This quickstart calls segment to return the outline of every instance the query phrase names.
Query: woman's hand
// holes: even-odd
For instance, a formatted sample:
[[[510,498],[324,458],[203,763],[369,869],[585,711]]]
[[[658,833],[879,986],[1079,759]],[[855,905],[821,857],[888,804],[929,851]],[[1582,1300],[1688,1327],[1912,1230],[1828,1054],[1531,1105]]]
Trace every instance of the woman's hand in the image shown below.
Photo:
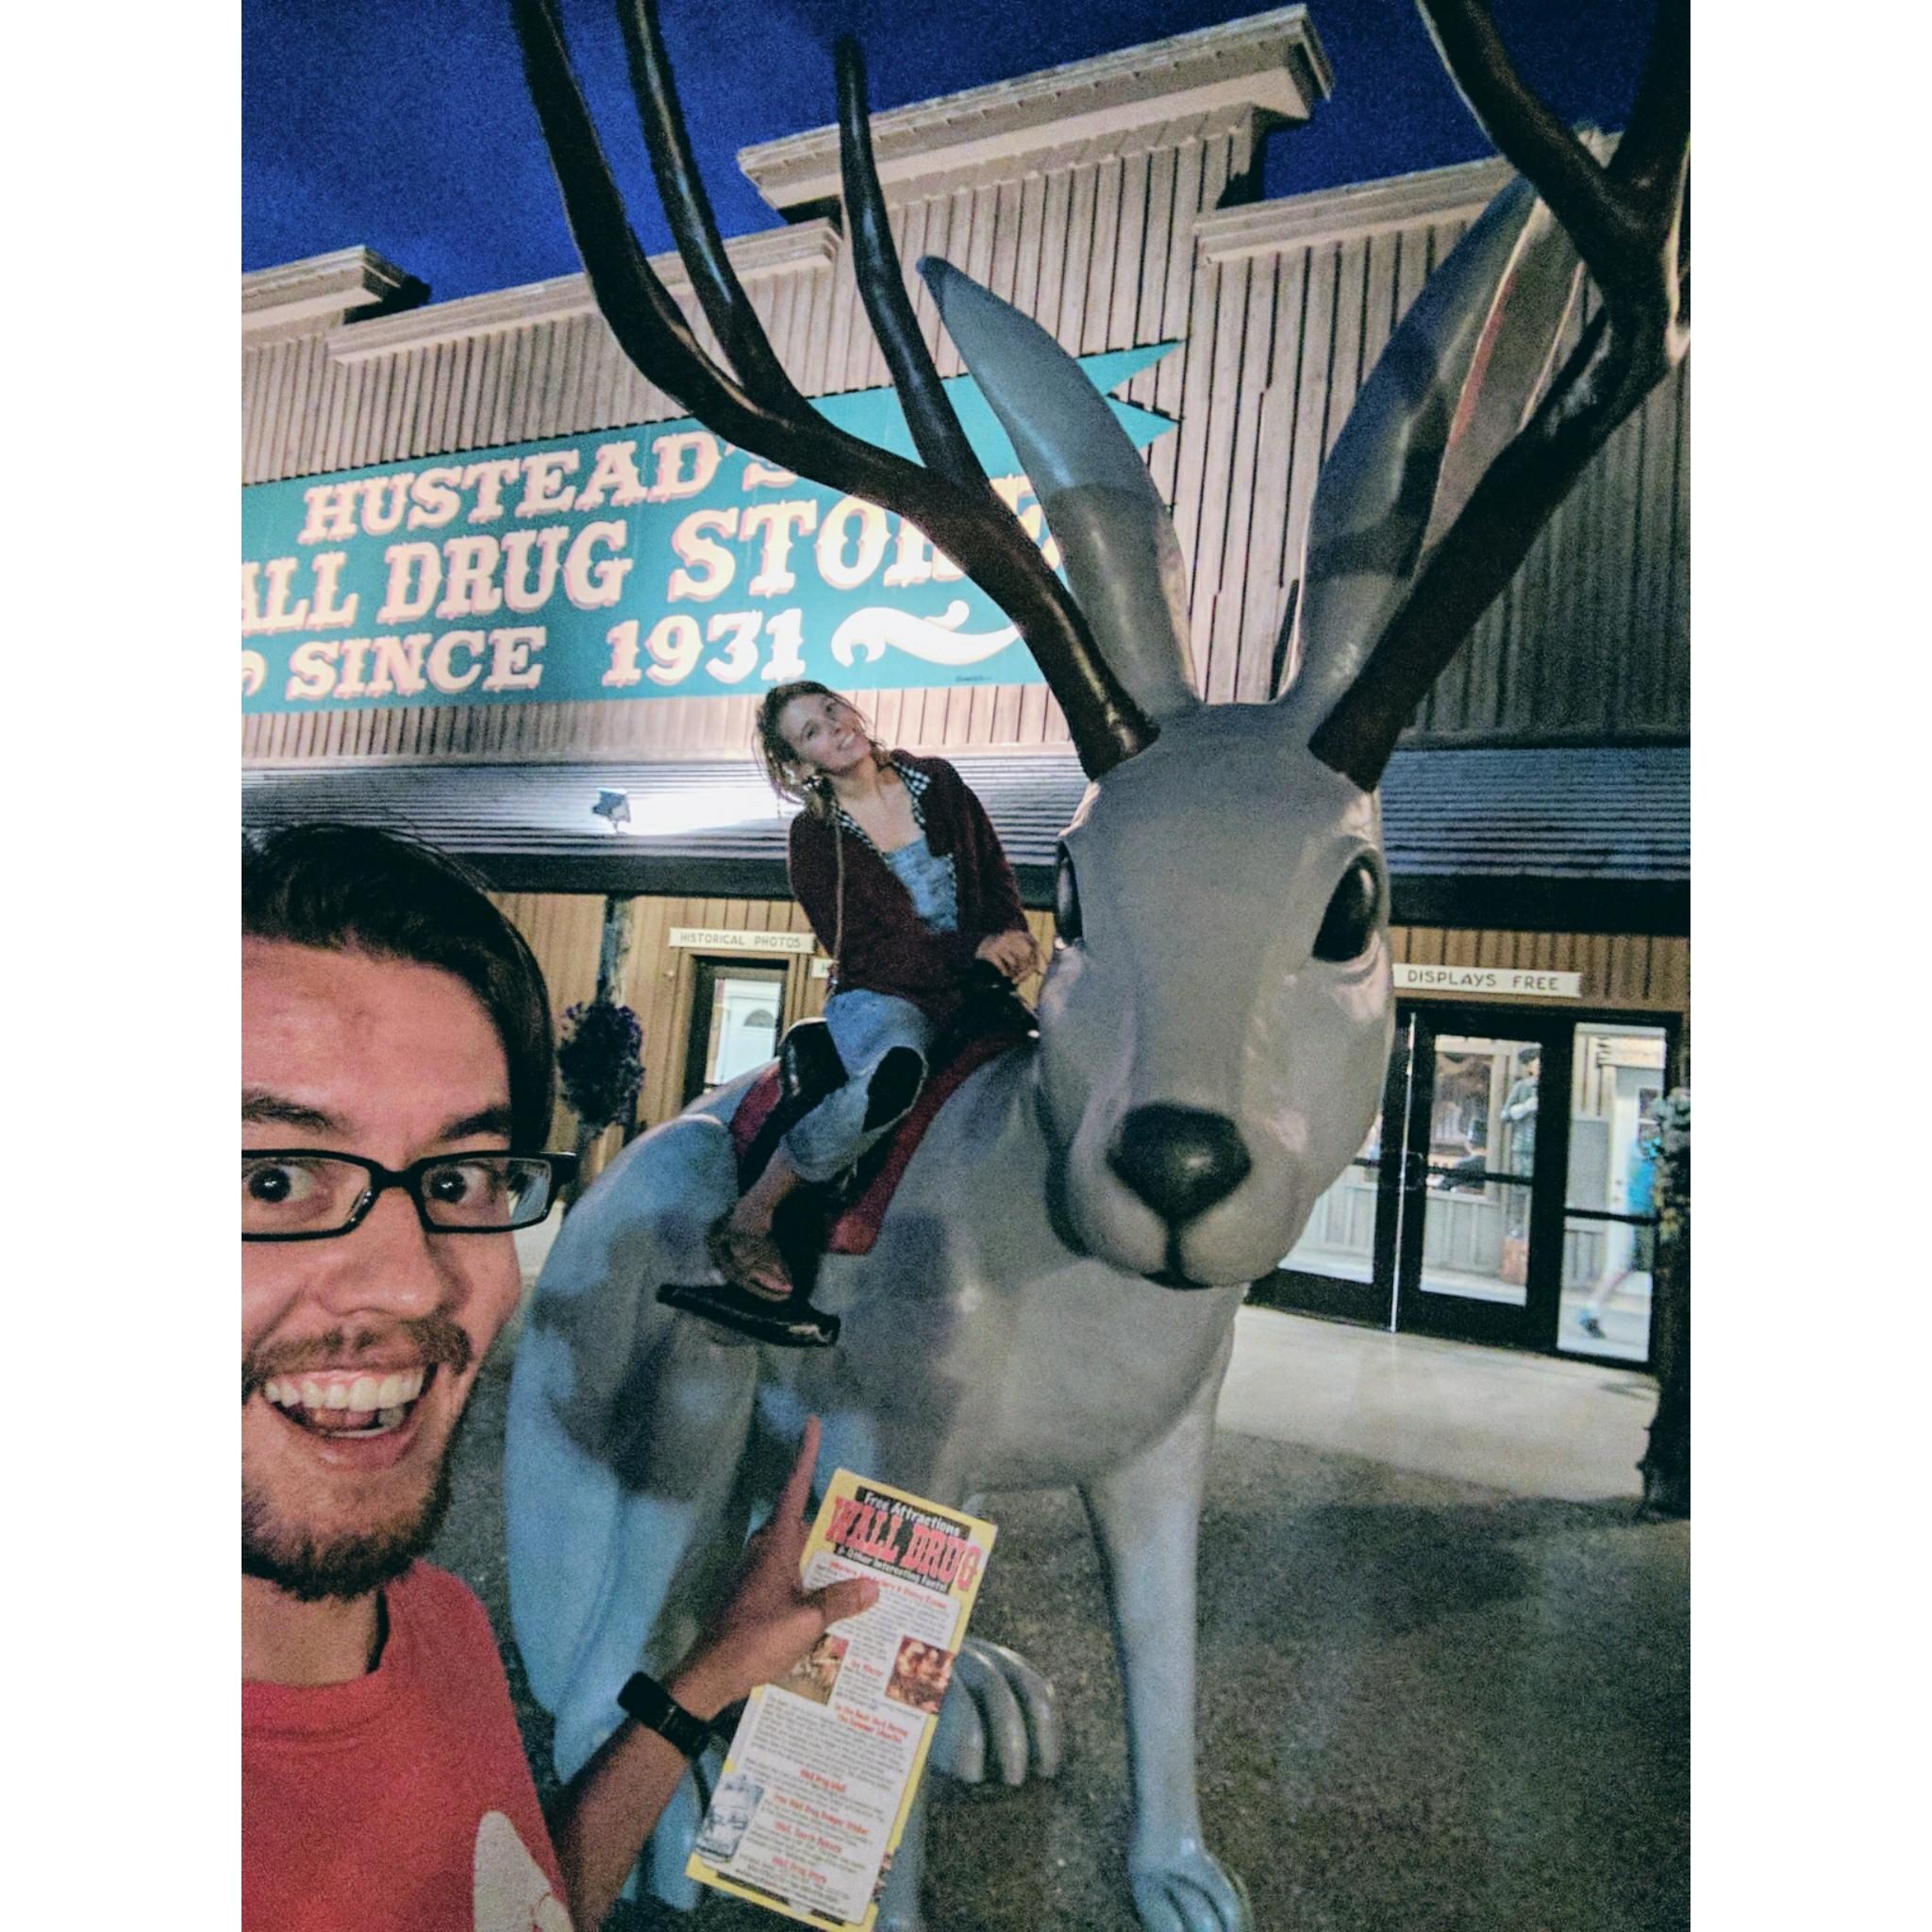
[[[1037,969],[1039,958],[1037,946],[1029,930],[1022,927],[989,936],[975,948],[975,957],[993,965],[1008,978],[1017,982]]]
[[[820,1425],[816,1417],[808,1419],[799,1455],[770,1520],[752,1540],[736,1591],[665,1688],[676,1701],[704,1720],[745,1697],[755,1686],[781,1675],[809,1652],[830,1625],[866,1610],[876,1599],[879,1586],[871,1579],[847,1578],[808,1593],[800,1587],[800,1565],[810,1524],[804,1515],[819,1448]]]

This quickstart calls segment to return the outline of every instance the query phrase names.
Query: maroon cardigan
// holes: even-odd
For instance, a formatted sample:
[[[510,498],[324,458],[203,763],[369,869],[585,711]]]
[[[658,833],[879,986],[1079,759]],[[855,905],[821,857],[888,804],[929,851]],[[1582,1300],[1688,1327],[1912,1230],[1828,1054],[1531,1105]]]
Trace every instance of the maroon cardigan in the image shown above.
[[[822,946],[831,953],[839,928],[837,843],[844,845],[842,953],[838,965],[837,991],[869,990],[907,998],[939,1020],[957,1003],[958,987],[983,939],[1027,926],[1016,879],[983,807],[948,761],[897,753],[895,761],[930,780],[919,805],[929,847],[936,856],[954,858],[959,921],[954,933],[935,933],[917,917],[908,889],[869,841],[842,831],[836,822],[802,812],[791,822],[789,842],[790,883]]]

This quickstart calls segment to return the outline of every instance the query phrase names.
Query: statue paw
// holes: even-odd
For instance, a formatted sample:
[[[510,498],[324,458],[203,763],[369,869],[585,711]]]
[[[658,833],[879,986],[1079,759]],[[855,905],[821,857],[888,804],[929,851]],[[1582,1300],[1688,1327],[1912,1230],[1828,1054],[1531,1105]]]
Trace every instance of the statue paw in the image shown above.
[[[1187,1840],[1173,1853],[1158,1860],[1137,1857],[1131,1861],[1131,1877],[1137,1910],[1143,1932],[1253,1932],[1253,1919],[1245,1890],[1239,1878],[1228,1872],[1196,1840]]]
[[[1032,1777],[1053,1777],[1058,1772],[1062,1749],[1054,1687],[1016,1652],[992,1642],[969,1638],[959,1653],[936,1731],[931,1758],[932,1767],[969,1784],[995,1779],[1012,1787]]]

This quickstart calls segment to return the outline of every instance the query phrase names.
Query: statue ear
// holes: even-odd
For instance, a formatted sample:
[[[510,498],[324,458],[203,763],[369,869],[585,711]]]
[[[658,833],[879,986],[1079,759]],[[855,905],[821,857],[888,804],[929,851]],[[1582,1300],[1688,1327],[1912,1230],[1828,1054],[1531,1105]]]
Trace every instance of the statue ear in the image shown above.
[[[941,258],[928,257],[918,263],[948,331],[1011,441],[1063,554],[1069,584],[1103,656],[1137,702],[1158,724],[1197,705],[1188,638],[1186,571],[1171,520],[1137,451],[1088,377],[1047,331]]]
[[[1311,734],[1358,679],[1392,610],[1399,607],[1423,564],[1525,418],[1557,350],[1582,275],[1576,250],[1527,181],[1519,177],[1499,192],[1419,293],[1351,407],[1345,425],[1321,471],[1307,535],[1294,625],[1302,649],[1298,673],[1279,701],[1299,732]],[[1404,719],[1424,693],[1420,687],[1405,695]]]

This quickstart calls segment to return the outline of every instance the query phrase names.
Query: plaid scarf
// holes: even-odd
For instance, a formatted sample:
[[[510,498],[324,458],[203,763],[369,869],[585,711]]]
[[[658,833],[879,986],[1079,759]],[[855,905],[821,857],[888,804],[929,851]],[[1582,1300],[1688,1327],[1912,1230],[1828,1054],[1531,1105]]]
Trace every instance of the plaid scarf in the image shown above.
[[[907,790],[915,822],[923,837],[925,830],[925,818],[922,801],[932,780],[929,774],[923,773],[895,758],[891,762]],[[839,825],[877,855],[879,849],[841,804],[837,807],[836,815]]]

